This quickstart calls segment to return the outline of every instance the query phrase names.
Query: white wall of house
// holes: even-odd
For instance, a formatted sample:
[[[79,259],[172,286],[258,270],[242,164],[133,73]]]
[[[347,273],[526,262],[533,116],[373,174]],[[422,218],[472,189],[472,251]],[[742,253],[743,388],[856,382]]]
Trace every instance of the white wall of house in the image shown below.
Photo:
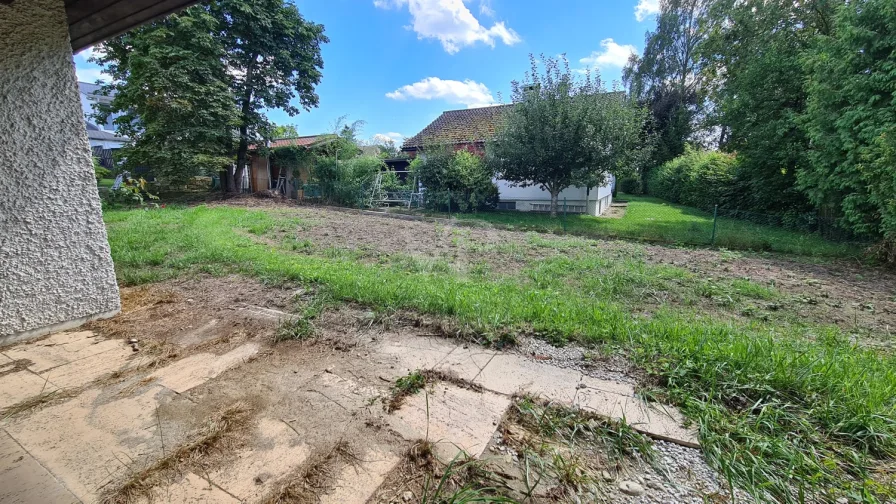
[[[612,178],[605,185],[589,189],[582,187],[571,187],[564,190],[559,194],[559,201],[561,212],[565,201],[567,212],[572,213],[585,213],[596,216],[601,215],[609,207],[612,200]],[[498,178],[495,182],[499,191],[500,208],[514,207],[518,211],[548,211],[550,207],[551,197],[549,192],[541,189],[537,186],[520,187]]]
[[[112,315],[120,309],[119,293],[100,205],[74,68],[64,0],[26,0],[0,6],[0,118],[0,246],[0,345],[76,326],[88,320]]]

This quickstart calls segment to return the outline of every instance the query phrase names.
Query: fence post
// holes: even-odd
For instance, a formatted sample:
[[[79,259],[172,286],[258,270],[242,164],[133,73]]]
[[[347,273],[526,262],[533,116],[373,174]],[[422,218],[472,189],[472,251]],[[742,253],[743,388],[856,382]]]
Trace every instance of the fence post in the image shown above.
[[[716,234],[717,230],[718,205],[716,204],[714,207],[713,224],[711,240],[711,246],[715,245]]]

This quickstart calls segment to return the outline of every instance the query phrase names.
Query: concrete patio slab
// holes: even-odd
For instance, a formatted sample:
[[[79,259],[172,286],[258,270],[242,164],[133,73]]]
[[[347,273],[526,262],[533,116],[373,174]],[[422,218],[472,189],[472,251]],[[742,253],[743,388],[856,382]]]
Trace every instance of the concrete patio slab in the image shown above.
[[[572,404],[576,393],[576,387],[582,377],[580,372],[533,362],[522,356],[511,354],[500,354],[495,356],[481,372],[475,382],[486,389],[508,395],[519,393],[528,393],[551,400]]]
[[[167,487],[155,489],[155,498],[151,501],[144,499],[139,500],[139,504],[151,504],[155,502],[186,504],[241,504],[240,500],[230,495],[225,491],[194,473],[189,472],[181,480]]]
[[[477,392],[461,388],[454,385],[438,383],[427,393],[422,392],[408,398],[404,406],[389,417],[390,426],[404,438],[411,441],[427,439],[435,445],[437,454],[445,461],[449,461],[462,451],[473,457],[478,457],[486,447],[511,400],[507,397],[489,392]]]
[[[383,482],[388,474],[400,462],[400,457],[387,450],[371,450],[359,455],[360,463],[351,463],[343,467],[334,484],[335,489],[329,493],[320,497],[320,504],[365,504]]]
[[[209,473],[208,478],[229,493],[244,502],[258,502],[272,489],[280,475],[288,474],[305,462],[312,449],[301,441],[298,434],[281,420],[263,418],[259,422],[254,434],[255,440],[249,443],[253,448],[242,449],[236,455],[236,459],[225,466]]]
[[[8,504],[65,504],[80,503],[79,499],[67,489],[4,431],[0,430],[0,502]]]
[[[128,350],[123,341],[119,340],[108,340],[90,331],[81,331],[77,332],[66,332],[54,334],[42,340],[24,345],[19,345],[2,352],[9,358],[15,360],[26,359],[32,362],[28,367],[32,371],[39,373],[95,355],[109,351],[124,348]]]
[[[111,481],[118,479],[127,470],[127,465],[143,460],[148,456],[161,453],[156,407],[167,390],[159,386],[150,386],[140,395],[103,403],[100,399],[101,390],[91,389],[68,401],[41,409],[24,418],[17,418],[5,427],[6,432],[82,501],[93,502],[97,500],[99,490]],[[165,428],[165,442],[172,446],[177,443],[176,430]]]
[[[652,437],[699,449],[699,441],[696,430],[683,427],[684,419],[675,407],[661,407],[648,404],[639,398],[604,392],[593,389],[581,389],[576,398],[576,406],[599,415],[615,419],[625,419],[626,423],[636,430]]]
[[[435,367],[436,370],[447,371],[452,372],[462,379],[472,381],[477,378],[482,371],[497,353],[477,346],[472,346],[465,348],[462,346],[458,346]]]
[[[209,353],[202,353],[193,355],[180,360],[152,374],[149,378],[154,378],[162,385],[178,393],[183,393],[212,379],[229,369],[241,364],[257,354],[260,347],[259,343],[250,342],[242,345],[221,356]]]
[[[0,410],[22,402],[33,397],[36,397],[42,393],[49,393],[59,389],[44,377],[39,376],[25,369],[20,369],[4,375],[0,375]]]

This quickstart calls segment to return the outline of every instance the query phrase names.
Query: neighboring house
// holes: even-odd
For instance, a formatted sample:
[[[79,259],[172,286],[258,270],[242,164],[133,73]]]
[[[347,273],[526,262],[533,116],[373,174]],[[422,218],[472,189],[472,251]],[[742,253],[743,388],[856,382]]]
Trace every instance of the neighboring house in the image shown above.
[[[113,151],[124,147],[129,139],[116,133],[116,126],[113,121],[122,114],[117,113],[109,116],[105,123],[98,124],[94,116],[98,109],[97,105],[102,103],[109,104],[116,93],[112,92],[108,97],[101,90],[102,85],[78,82],[78,87],[82,111],[86,124],[87,135],[93,157],[97,158],[102,166],[109,169],[114,168]]]
[[[286,184],[290,197],[296,197],[299,189],[308,181],[310,174],[309,167],[300,167],[296,183],[293,182],[294,176],[291,170],[278,164],[275,156],[265,156],[258,152],[256,146],[250,146],[249,167],[247,178],[250,185],[247,192],[261,192],[277,188],[278,181],[282,174],[285,178]],[[272,151],[277,148],[290,146],[310,149],[322,145],[334,137],[330,134],[324,134],[271,140],[267,147]]]
[[[100,85],[83,82],[78,82],[78,86],[82,111],[86,122],[88,138],[91,148],[100,147],[105,150],[122,148],[129,139],[116,133],[115,119],[122,115],[117,113],[109,116],[105,123],[98,124],[94,116],[98,109],[99,104],[109,104],[115,95],[113,91],[108,97],[102,93]]]
[[[456,151],[465,150],[481,156],[485,155],[485,143],[494,138],[503,116],[514,105],[501,105],[489,107],[446,111],[418,134],[406,140],[401,150],[411,158],[416,157],[427,144],[450,145]],[[616,180],[611,173],[605,185],[591,188],[577,187],[568,188],[560,193],[559,198],[561,206],[565,201],[567,211],[573,213],[586,213],[590,215],[601,215],[612,203],[612,189]],[[525,187],[516,187],[511,183],[497,178],[495,182],[499,190],[499,209],[523,211],[550,211],[550,193],[535,186]]]

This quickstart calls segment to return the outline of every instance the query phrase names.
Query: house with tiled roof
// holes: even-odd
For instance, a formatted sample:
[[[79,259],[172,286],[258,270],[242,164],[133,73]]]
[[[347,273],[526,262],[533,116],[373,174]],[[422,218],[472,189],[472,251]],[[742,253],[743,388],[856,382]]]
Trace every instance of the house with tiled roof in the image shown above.
[[[484,157],[486,143],[494,138],[504,116],[514,104],[478,108],[446,111],[419,133],[407,139],[402,146],[402,152],[411,158],[421,155],[427,146],[449,146],[456,151],[466,150]],[[560,193],[559,200],[568,213],[584,213],[596,216],[603,214],[611,205],[616,178],[611,174],[604,186],[591,188],[579,187],[570,187]],[[499,192],[499,209],[508,210],[550,212],[550,193],[536,186],[522,187],[501,179],[495,179]]]

